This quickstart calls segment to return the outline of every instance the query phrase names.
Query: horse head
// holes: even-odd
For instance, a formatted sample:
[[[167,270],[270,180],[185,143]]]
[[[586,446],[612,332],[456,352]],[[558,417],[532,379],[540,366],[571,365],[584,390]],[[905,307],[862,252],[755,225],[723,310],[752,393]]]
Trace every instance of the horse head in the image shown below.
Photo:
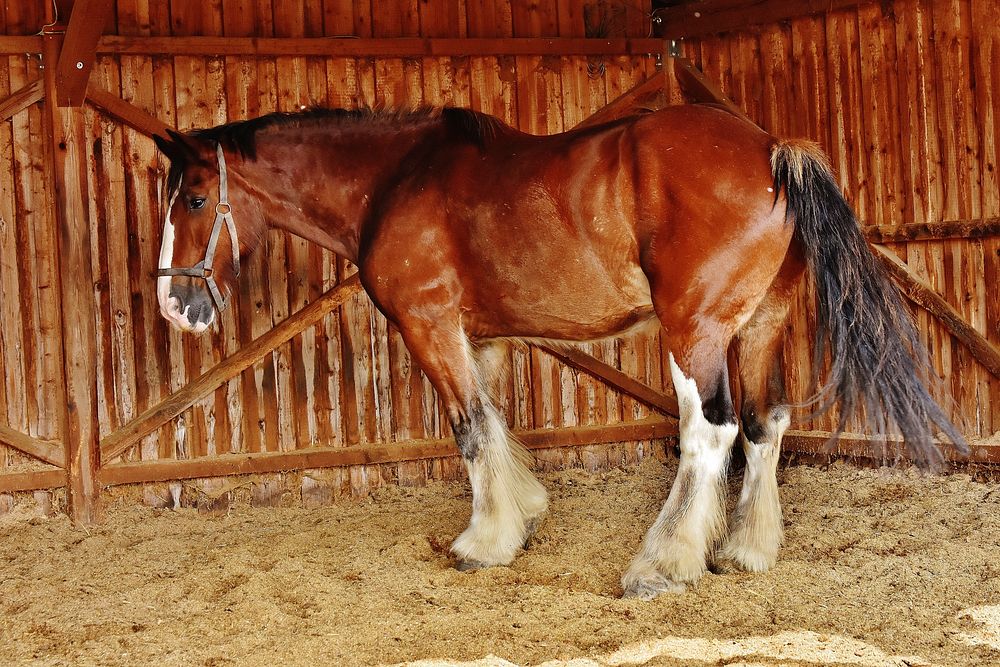
[[[157,276],[157,297],[163,317],[179,330],[199,334],[207,330],[227,304],[233,281],[240,273],[241,259],[252,251],[264,233],[264,221],[260,205],[247,189],[238,174],[229,166],[221,143],[194,134],[182,134],[168,129],[168,138],[154,137],[157,146],[171,162],[168,183],[169,202],[164,215],[162,241]]]

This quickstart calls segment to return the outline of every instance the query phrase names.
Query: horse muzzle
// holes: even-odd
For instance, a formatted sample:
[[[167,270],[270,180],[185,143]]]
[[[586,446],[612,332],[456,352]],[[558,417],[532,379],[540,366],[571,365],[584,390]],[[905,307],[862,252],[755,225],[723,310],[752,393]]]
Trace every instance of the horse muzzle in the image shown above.
[[[160,308],[162,316],[173,326],[181,331],[199,334],[205,332],[214,321],[216,314],[215,306],[211,294],[200,285],[193,284],[184,284],[177,280],[171,281],[168,297],[160,300]]]

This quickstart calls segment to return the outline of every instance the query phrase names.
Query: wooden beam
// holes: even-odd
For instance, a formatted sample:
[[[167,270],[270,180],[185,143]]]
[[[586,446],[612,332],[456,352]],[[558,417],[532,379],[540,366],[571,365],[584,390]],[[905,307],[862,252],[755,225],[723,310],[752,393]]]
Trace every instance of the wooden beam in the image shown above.
[[[602,381],[610,387],[665,415],[679,417],[678,403],[675,398],[664,394],[629,376],[618,369],[574,347],[557,347],[546,344],[533,344],[537,348],[542,350],[568,365],[584,372]]]
[[[660,73],[649,78],[627,91],[575,126],[575,128],[579,128],[608,122],[637,113],[645,108],[657,109],[665,105],[664,74]]]
[[[42,79],[38,79],[24,86],[12,93],[0,103],[0,122],[5,121],[14,115],[43,99],[44,95],[44,83]]]
[[[56,101],[61,106],[79,106],[83,104],[88,82],[96,57],[96,49],[103,29],[110,18],[115,5],[114,0],[75,0],[61,48],[55,74],[56,88]]]
[[[98,87],[91,87],[88,91],[86,96],[88,101],[113,118],[151,137],[155,135],[167,137],[166,131],[169,126],[160,120],[114,94]]]
[[[968,347],[973,356],[996,377],[1000,377],[1000,351],[982,334],[965,321],[961,314],[908,266],[894,253],[883,246],[872,245],[876,252],[905,295],[916,304],[922,307],[939,319],[952,334]]]
[[[741,3],[730,0],[701,0],[659,10],[655,14],[660,20],[658,31],[661,35],[669,39],[700,37],[723,32],[744,30],[750,27],[774,23],[794,18],[825,13],[866,4],[865,0],[745,0]]]
[[[673,63],[675,74],[682,93],[687,101],[693,103],[707,103],[718,104],[724,107],[734,114],[752,123],[754,122],[733,102],[687,58],[676,56],[667,56]]]
[[[16,36],[4,35],[0,37],[0,55],[10,55],[41,54],[43,41],[41,36],[36,35],[24,36]]]
[[[19,432],[4,425],[0,425],[0,445],[8,446],[42,461],[58,467],[64,467],[65,457],[62,444],[57,442],[42,440]]]
[[[98,515],[99,492],[97,474],[100,464],[97,389],[95,312],[96,308],[92,270],[86,151],[87,135],[83,110],[78,107],[67,108],[46,103],[46,120],[53,166],[51,173],[57,227],[52,236],[58,259],[58,276],[54,290],[61,313],[61,377],[57,383],[62,395],[49,397],[60,413],[61,436],[64,441],[69,513],[74,522],[84,524],[96,522]],[[46,63],[56,63],[61,41],[58,35],[47,35],[43,46]],[[56,71],[51,67],[45,69],[45,92],[48,100],[56,100]]]
[[[287,56],[386,57],[498,56],[513,55],[641,55],[662,53],[663,41],[659,39],[552,38],[288,38],[193,36],[171,37],[123,36],[108,35],[102,38],[96,48],[101,53],[146,55]]]
[[[378,464],[457,456],[458,451],[453,438],[417,440],[383,445],[368,445],[339,448],[310,448],[287,452],[272,452],[249,454],[231,454],[192,460],[170,461],[152,461],[110,465],[101,469],[102,486],[206,477],[283,472],[294,470]],[[518,432],[514,434],[530,449],[576,446],[664,438],[678,433],[676,424],[656,417],[643,420],[616,424]]]
[[[970,239],[1000,236],[1000,217],[976,220],[957,220],[934,223],[912,223],[895,226],[867,226],[863,228],[866,238],[872,243],[884,243],[950,239]]]
[[[42,470],[0,474],[0,493],[8,493],[30,491],[63,487],[67,484],[65,470],[52,468]]]
[[[904,444],[902,440],[890,439],[883,441],[866,435],[851,433],[842,433],[834,443],[830,441],[831,433],[819,431],[806,431],[790,430],[785,433],[782,443],[783,454],[796,453],[824,457],[829,461],[837,459],[861,459],[894,461],[898,458],[904,458]],[[945,460],[960,464],[967,463],[1000,465],[1000,445],[986,445],[970,443],[970,455],[966,457],[961,456],[949,445],[943,443],[941,449]]]
[[[277,325],[179,390],[148,409],[113,433],[105,437],[101,443],[101,455],[104,460],[110,461],[119,456],[145,436],[180,414],[196,402],[236,375],[259,361],[276,348],[316,323],[360,290],[360,281],[355,275],[331,289],[312,302]]]

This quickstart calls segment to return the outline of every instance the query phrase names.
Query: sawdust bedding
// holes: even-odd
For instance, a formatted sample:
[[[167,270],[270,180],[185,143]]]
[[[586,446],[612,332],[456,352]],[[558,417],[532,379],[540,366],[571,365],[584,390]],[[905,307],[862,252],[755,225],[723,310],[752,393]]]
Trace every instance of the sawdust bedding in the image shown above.
[[[619,577],[664,498],[675,468],[649,459],[637,468],[597,474],[566,470],[543,477],[552,496],[551,511],[531,549],[509,567],[469,573],[454,571],[447,546],[468,520],[468,484],[435,484],[419,489],[384,488],[375,498],[323,508],[235,509],[219,517],[125,505],[110,507],[105,524],[85,530],[72,527],[64,517],[27,517],[15,511],[0,520],[0,665],[379,665],[417,661],[421,665],[921,665],[1000,665],[1000,484],[960,474],[930,478],[911,471],[792,466],[780,471],[787,539],[779,566],[765,575],[708,575],[688,593],[647,602],[620,599]]]

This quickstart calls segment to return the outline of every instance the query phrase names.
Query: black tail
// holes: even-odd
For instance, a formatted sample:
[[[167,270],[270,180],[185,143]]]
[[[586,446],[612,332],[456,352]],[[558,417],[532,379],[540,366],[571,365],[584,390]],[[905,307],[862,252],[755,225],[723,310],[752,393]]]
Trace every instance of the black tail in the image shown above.
[[[836,435],[842,432],[849,417],[859,412],[880,433],[886,432],[887,418],[896,424],[902,433],[911,458],[935,468],[943,458],[932,437],[931,422],[937,425],[963,454],[969,453],[967,443],[930,395],[925,382],[929,368],[915,326],[894,285],[869,248],[855,216],[836,183],[824,154],[816,145],[808,142],[781,142],[772,147],[771,160],[776,197],[785,186],[788,211],[795,223],[795,236],[803,248],[816,285],[819,309],[816,348],[816,369],[823,361],[824,342],[829,339],[832,359],[829,378],[818,390],[821,411],[838,401],[842,407]]]

